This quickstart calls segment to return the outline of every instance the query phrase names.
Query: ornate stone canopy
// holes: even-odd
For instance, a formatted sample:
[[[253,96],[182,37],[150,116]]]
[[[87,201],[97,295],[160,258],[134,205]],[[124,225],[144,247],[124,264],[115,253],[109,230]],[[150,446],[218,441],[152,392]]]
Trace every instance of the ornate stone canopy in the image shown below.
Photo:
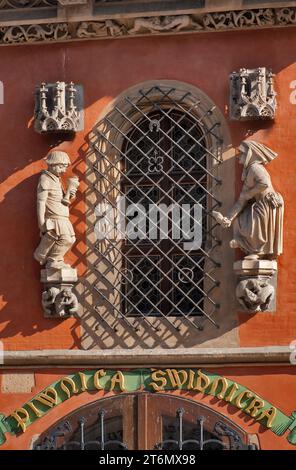
[[[83,0],[0,0],[0,45],[10,45],[31,43],[65,41],[91,39],[122,38],[136,36],[177,34],[246,29],[285,27],[296,25],[296,1],[235,0],[159,0]]]

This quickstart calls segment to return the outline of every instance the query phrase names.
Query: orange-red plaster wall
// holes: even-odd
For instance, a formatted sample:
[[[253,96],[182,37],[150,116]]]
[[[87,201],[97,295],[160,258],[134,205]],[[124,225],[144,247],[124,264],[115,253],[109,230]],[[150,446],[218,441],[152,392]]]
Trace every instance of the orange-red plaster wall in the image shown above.
[[[83,178],[86,137],[108,102],[128,88],[143,81],[157,79],[171,79],[189,83],[203,90],[227,116],[229,73],[242,67],[252,68],[260,66],[270,67],[275,72],[279,106],[275,123],[229,123],[232,141],[235,146],[248,136],[263,142],[279,152],[279,158],[270,164],[269,169],[275,188],[284,195],[285,203],[284,252],[279,261],[277,310],[275,314],[240,315],[240,345],[285,345],[296,338],[296,265],[294,261],[296,222],[295,211],[296,189],[295,179],[296,161],[296,105],[290,103],[290,83],[296,79],[295,46],[296,28],[259,31],[231,32],[69,43],[65,44],[6,47],[0,48],[0,79],[4,85],[4,104],[0,106],[0,219],[1,223],[0,240],[1,253],[0,272],[0,337],[6,349],[16,350],[25,349],[80,348],[80,324],[73,318],[62,322],[43,319],[40,303],[41,286],[39,280],[40,268],[31,256],[38,242],[38,233],[35,212],[36,187],[40,170],[44,167],[42,159],[51,147],[58,145],[69,153],[74,165],[74,172]],[[39,135],[32,128],[34,86],[43,82],[54,82],[59,80],[72,81],[84,85],[85,111],[85,132],[79,132],[72,141],[59,142],[57,138]],[[84,208],[83,193],[73,206],[72,218],[79,240],[69,259],[78,269],[81,276],[84,272]]]
[[[296,369],[291,366],[265,368],[267,367],[205,368],[210,372],[216,373],[240,384],[253,391],[261,398],[280,410],[288,416],[295,410],[296,382]],[[235,407],[208,395],[186,391],[175,390],[167,393],[177,396],[194,400],[224,415],[242,428],[249,434],[257,434],[261,449],[272,450],[296,450],[295,446],[290,445],[287,439],[288,432],[282,436],[278,436]],[[21,433],[16,437],[6,434],[7,440],[0,450],[17,449],[29,449],[33,438],[42,433],[59,420],[80,407],[105,397],[113,396],[115,392],[101,391],[94,392],[86,392],[76,395],[50,410],[47,414],[29,426],[25,433]],[[52,383],[73,372],[78,372],[68,369],[53,370],[35,371],[35,386],[30,393],[7,393],[0,396],[1,407],[0,411],[7,416],[23,405],[34,396]],[[32,372],[28,370],[22,370],[23,373]],[[17,372],[6,370],[7,373],[11,372],[15,374]]]

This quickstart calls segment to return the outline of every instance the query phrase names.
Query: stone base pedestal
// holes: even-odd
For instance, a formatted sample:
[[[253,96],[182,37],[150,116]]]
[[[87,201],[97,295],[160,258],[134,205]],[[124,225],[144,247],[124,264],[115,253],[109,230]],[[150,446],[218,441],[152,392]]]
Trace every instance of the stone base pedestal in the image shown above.
[[[273,260],[266,260],[262,259],[252,260],[245,259],[235,262],[233,267],[237,277],[236,297],[240,306],[245,311],[251,313],[266,311],[274,311],[276,308],[276,295],[277,273],[277,262]]]
[[[62,319],[74,316],[78,311],[78,299],[72,291],[75,284],[78,280],[76,269],[70,268],[54,269],[45,269],[41,270],[41,281],[44,285],[44,290],[42,294],[42,304],[45,318],[49,318]]]

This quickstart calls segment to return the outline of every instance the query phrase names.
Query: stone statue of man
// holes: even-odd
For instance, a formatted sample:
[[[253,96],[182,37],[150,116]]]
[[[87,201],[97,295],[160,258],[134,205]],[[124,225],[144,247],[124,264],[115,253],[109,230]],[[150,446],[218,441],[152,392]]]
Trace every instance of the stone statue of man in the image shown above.
[[[77,178],[69,178],[69,183],[68,190],[64,191],[60,177],[67,169],[70,164],[69,156],[64,152],[58,150],[54,150],[49,153],[46,159],[48,169],[41,173],[37,190],[37,211],[38,221],[41,237],[40,243],[34,253],[34,257],[41,265],[45,265],[46,268],[61,269],[69,266],[64,263],[64,255],[71,247],[75,241],[75,234],[71,223],[69,219],[69,212],[70,198],[75,197],[79,183]]]

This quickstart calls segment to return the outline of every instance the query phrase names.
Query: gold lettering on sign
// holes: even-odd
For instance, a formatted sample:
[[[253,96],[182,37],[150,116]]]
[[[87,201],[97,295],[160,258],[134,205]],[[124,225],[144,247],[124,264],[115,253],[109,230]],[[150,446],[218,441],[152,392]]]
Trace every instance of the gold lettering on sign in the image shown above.
[[[106,372],[102,369],[101,369],[95,373],[94,378],[94,387],[99,390],[103,389],[103,387],[100,383],[99,380],[100,378],[105,376],[106,374]]]
[[[87,389],[86,377],[84,373],[80,372],[77,374],[79,374],[81,385],[81,391],[86,391]]]
[[[166,372],[161,370],[155,370],[157,371],[153,371],[151,375],[151,379],[154,381],[149,384],[155,391],[159,391],[164,390],[164,389],[167,384],[167,380],[164,376],[166,375]],[[153,382],[160,382],[160,386],[156,383]]]
[[[121,371],[117,371],[115,375],[111,378],[111,384],[110,391],[114,390],[114,389],[117,383],[118,384],[121,391],[125,391],[125,382],[123,373]]]
[[[42,415],[42,414],[36,407],[32,402],[27,402],[27,406],[31,408],[31,409],[37,417],[41,417]]]
[[[240,409],[242,409],[244,406],[245,405],[241,402],[247,398],[250,398],[254,396],[250,391],[246,390],[245,390],[242,392],[236,397],[235,402],[235,406],[236,406]]]
[[[259,409],[263,408],[265,403],[264,402],[263,400],[257,397],[254,397],[249,406],[245,409],[244,408],[244,412],[249,414],[254,418],[256,417],[259,411]]]
[[[198,373],[198,377],[195,384],[194,389],[202,392],[209,386],[210,382],[209,376],[205,375],[200,369],[196,372]]]
[[[226,400],[224,401],[230,402],[232,401],[236,392],[239,388],[237,384],[235,383],[234,382],[229,393],[224,399]]]
[[[188,374],[186,370],[178,370],[178,371],[175,369],[166,369],[167,374],[173,387],[176,388],[180,388],[186,383],[188,376]]]
[[[271,428],[276,415],[276,410],[275,408],[271,406],[269,409],[265,410],[263,410],[260,414],[256,419],[256,420],[260,421],[265,418],[267,419],[267,422],[266,427]]]
[[[219,387],[219,386],[221,382],[221,391],[216,395],[218,399],[223,399],[228,387],[228,382],[226,379],[226,378],[221,377],[217,377],[213,382],[209,391],[209,394],[211,394],[215,395],[216,391]]]
[[[68,399],[69,398],[71,397],[71,392],[72,391],[72,393],[78,393],[75,382],[69,377],[64,377],[60,382],[61,389],[66,393]],[[71,391],[70,390],[70,386],[71,387]]]
[[[195,370],[194,372],[191,368],[189,371],[188,387],[187,388],[188,390],[192,390],[194,386]]]
[[[37,396],[32,400],[34,400],[38,401],[43,404],[51,408],[52,407],[55,405],[57,405],[57,394],[56,390],[52,387],[48,387],[44,392],[42,392]]]
[[[29,420],[29,415],[27,411],[23,408],[21,408],[16,410],[10,415],[10,416],[14,418],[17,422],[20,427],[21,427],[23,432],[27,431],[26,430],[26,421]],[[21,416],[22,414],[23,416],[23,417]]]

